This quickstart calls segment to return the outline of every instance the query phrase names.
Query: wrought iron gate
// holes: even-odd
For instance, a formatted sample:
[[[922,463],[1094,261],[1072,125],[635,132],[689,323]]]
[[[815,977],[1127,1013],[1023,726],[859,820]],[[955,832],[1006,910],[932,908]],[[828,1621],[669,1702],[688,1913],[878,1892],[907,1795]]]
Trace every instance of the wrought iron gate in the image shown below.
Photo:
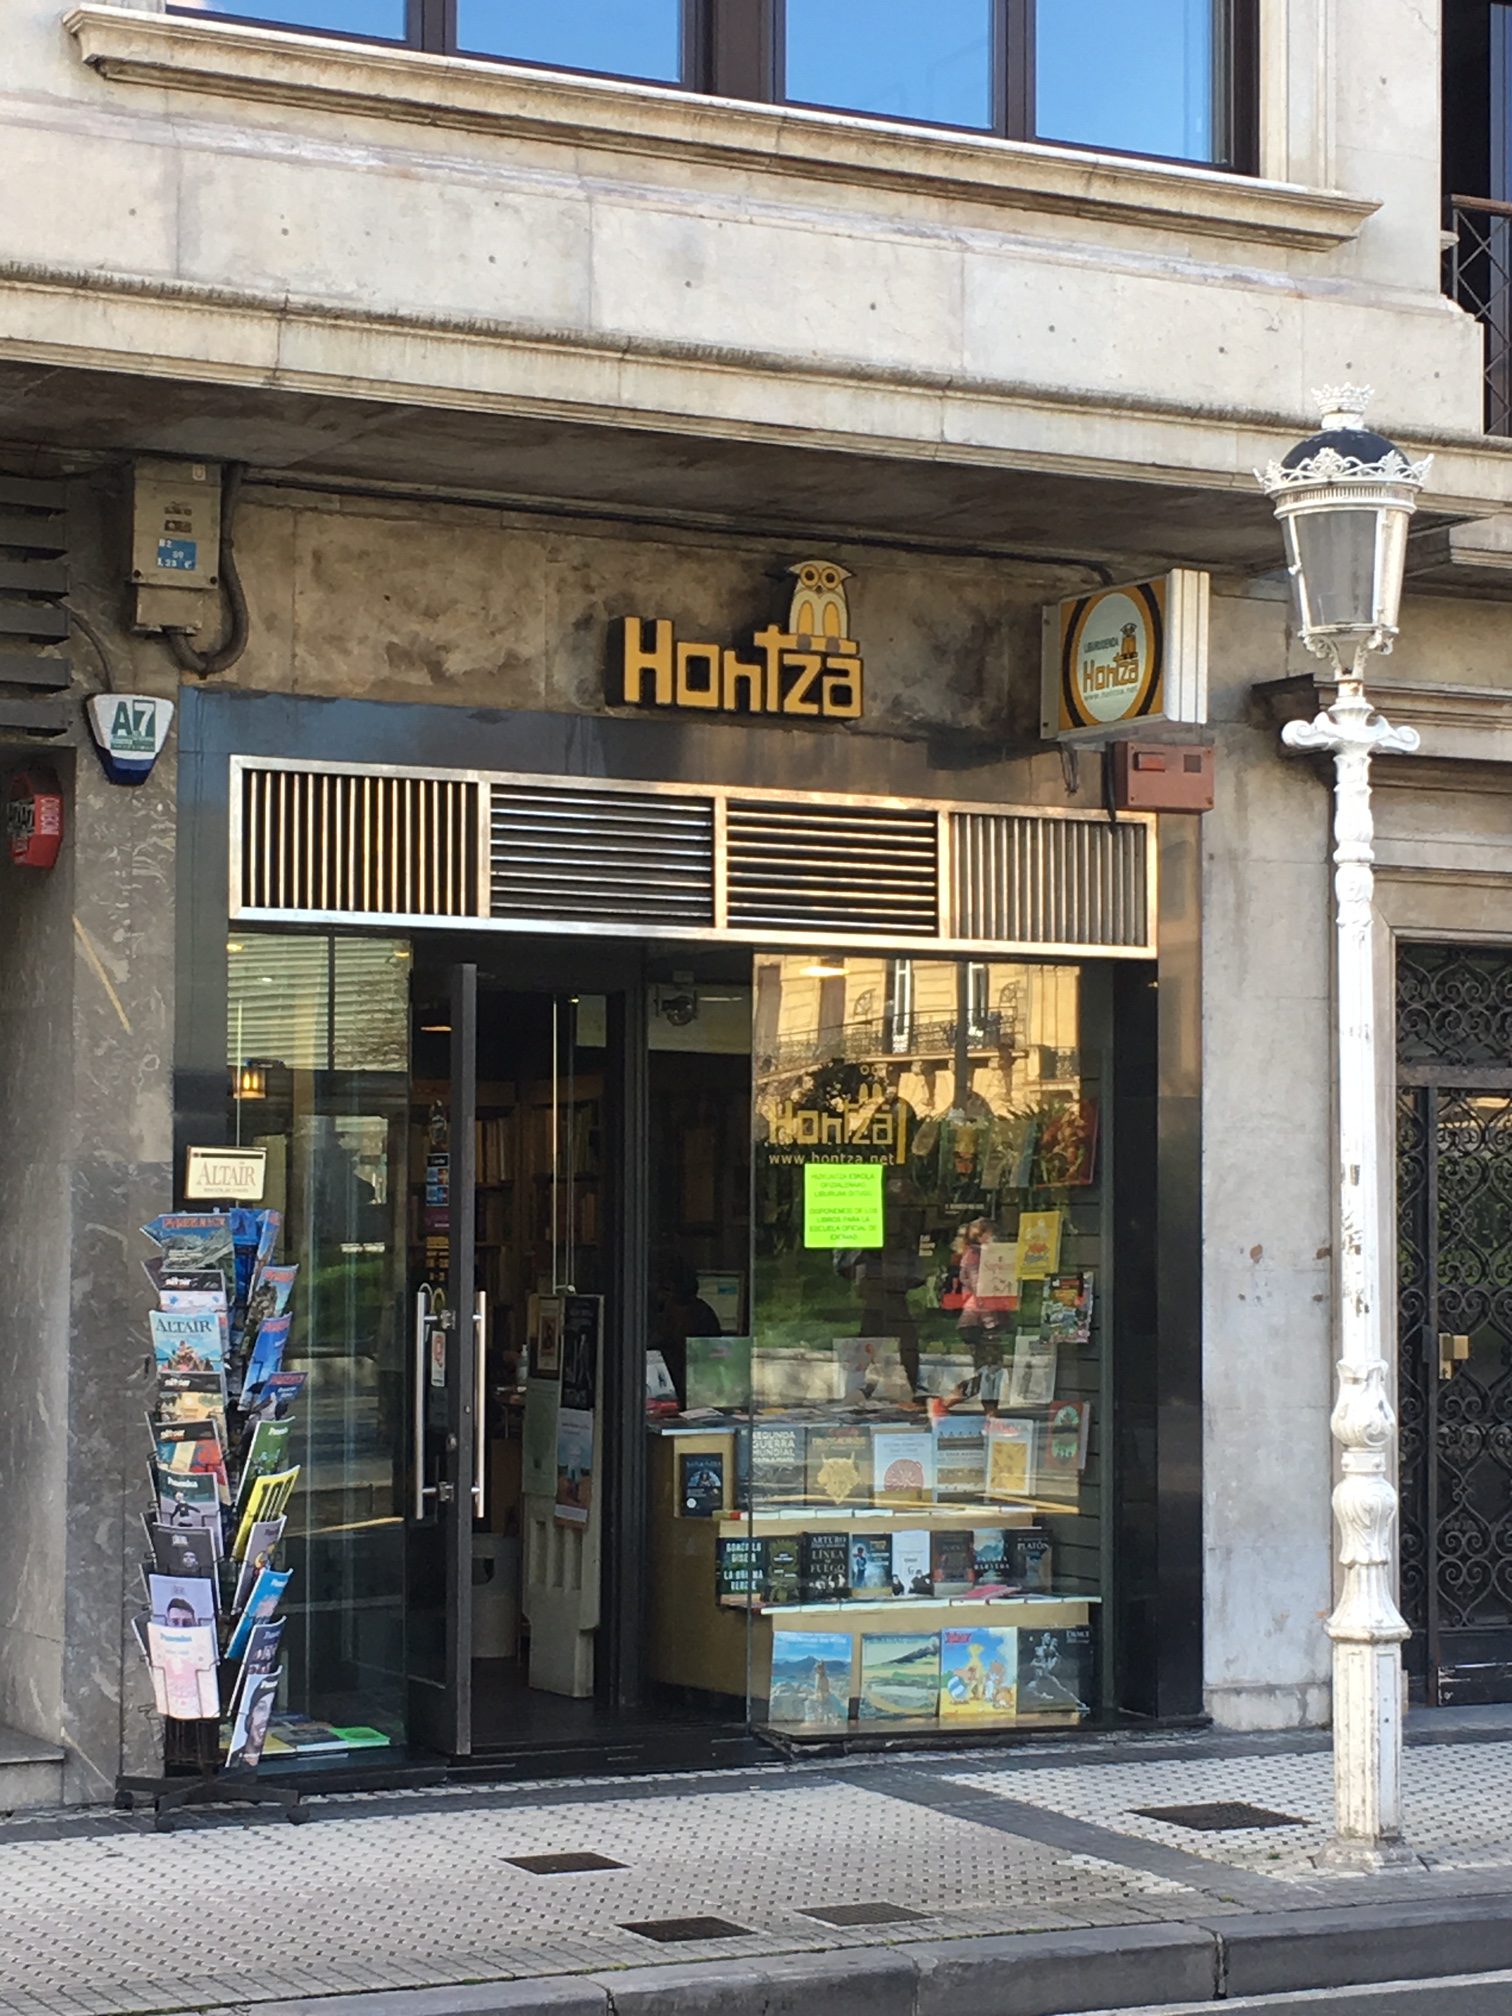
[[[1512,1701],[1512,953],[1466,945],[1402,945],[1397,964],[1397,1115],[1402,1607],[1414,1634],[1404,1651],[1413,1694],[1432,1703]]]

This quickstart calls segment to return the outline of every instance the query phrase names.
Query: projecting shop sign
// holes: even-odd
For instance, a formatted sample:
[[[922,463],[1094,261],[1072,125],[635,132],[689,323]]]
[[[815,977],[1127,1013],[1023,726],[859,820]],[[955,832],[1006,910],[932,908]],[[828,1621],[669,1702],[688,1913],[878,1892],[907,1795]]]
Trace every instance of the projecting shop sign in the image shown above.
[[[1179,569],[1152,580],[1110,587],[1045,608],[1043,615],[1042,731],[1047,738],[1094,740],[1164,722],[1189,726],[1206,721],[1209,595],[1209,576],[1201,571]]]

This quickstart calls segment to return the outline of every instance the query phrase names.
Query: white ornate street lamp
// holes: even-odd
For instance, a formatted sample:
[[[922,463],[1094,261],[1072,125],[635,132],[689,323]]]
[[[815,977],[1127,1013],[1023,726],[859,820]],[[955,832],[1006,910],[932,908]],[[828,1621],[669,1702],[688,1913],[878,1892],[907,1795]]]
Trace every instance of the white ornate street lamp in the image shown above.
[[[1369,389],[1344,386],[1317,394],[1323,409],[1323,430],[1257,474],[1284,529],[1300,634],[1311,653],[1332,663],[1337,680],[1336,699],[1311,722],[1289,722],[1282,731],[1286,747],[1335,757],[1338,1145],[1340,1162],[1339,1387],[1330,1427],[1341,1450],[1341,1479],[1333,1494],[1343,1574],[1341,1598],[1326,1627],[1333,1642],[1333,1725],[1336,1834],[1328,1859],[1371,1868],[1408,1856],[1401,1837],[1401,1642],[1409,1635],[1392,1590],[1396,1436],[1382,1314],[1377,1298],[1380,1247],[1378,1142],[1372,959],[1373,864],[1370,769],[1373,754],[1412,754],[1420,744],[1415,729],[1393,728],[1370,707],[1362,682],[1368,653],[1389,651],[1396,635],[1409,519],[1432,458],[1411,464],[1394,445],[1362,424]]]

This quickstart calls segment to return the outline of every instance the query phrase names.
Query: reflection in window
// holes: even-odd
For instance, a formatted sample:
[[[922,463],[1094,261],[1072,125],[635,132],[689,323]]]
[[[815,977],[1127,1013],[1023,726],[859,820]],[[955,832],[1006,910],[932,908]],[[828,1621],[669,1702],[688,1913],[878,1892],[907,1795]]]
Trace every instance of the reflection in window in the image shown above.
[[[523,4],[523,0],[457,0],[457,47],[465,52],[511,58],[523,62],[675,83],[682,77],[682,0],[557,0],[549,9]]]
[[[318,29],[365,38],[405,40],[407,24],[407,0],[175,0],[175,5],[190,10],[263,19],[296,28]]]
[[[401,940],[249,934],[228,944],[228,1057],[233,1067],[302,1069],[407,1072],[410,948]]]
[[[990,129],[993,124],[992,0],[818,0],[786,0],[784,95],[788,100],[926,122]]]
[[[1142,0],[1134,7],[1125,0],[1038,0],[1035,35],[1036,133],[1041,139],[1076,143],[1141,154],[1207,162],[1219,158],[1225,137],[1215,130],[1215,0]]]
[[[282,1707],[342,1726],[376,1727],[396,1742],[404,1737],[406,1622],[403,1439],[405,1428],[405,1171],[408,1157],[410,947],[404,940],[233,931],[228,941],[229,1137],[266,1155],[264,1202],[283,1214],[281,1259],[298,1267],[287,1368],[308,1375],[291,1427],[287,1456],[301,1471],[283,1543],[283,1565],[294,1570],[282,1643]]]

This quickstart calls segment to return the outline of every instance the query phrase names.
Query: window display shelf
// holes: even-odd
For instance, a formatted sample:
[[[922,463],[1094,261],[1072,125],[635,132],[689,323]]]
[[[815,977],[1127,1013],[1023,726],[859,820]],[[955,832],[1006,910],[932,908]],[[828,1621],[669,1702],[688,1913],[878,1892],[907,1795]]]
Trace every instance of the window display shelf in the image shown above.
[[[724,1608],[794,1619],[795,1625],[809,1628],[804,1620],[834,1619],[843,1624],[861,1616],[868,1628],[885,1628],[910,1629],[920,1613],[930,1615],[936,1625],[969,1625],[974,1611],[1000,1613],[1012,1609],[1027,1626],[1038,1622],[1050,1626],[1087,1621],[1080,1613],[1101,1603],[1100,1597],[1071,1592],[1028,1592],[999,1596],[973,1595],[914,1598],[903,1597],[782,1603],[739,1596],[721,1596],[717,1601]]]
[[[859,1521],[881,1530],[1027,1528],[1034,1523],[1035,1507],[1021,1502],[1009,1504],[917,1504],[905,1506],[819,1505],[757,1506],[750,1514],[728,1512],[717,1521],[720,1538],[756,1538],[769,1533],[794,1534],[829,1530],[839,1525],[854,1528]]]

